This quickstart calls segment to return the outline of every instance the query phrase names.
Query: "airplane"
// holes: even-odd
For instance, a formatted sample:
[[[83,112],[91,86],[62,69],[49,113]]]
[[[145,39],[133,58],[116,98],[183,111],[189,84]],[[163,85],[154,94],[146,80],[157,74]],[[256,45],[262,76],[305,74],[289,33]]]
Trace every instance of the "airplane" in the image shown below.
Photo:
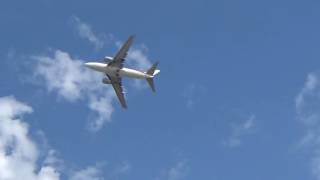
[[[126,77],[133,78],[142,79],[146,79],[153,92],[155,92],[155,87],[153,79],[160,71],[157,67],[158,63],[153,64],[151,68],[145,72],[140,71],[124,67],[124,62],[130,48],[134,40],[134,36],[132,34],[125,43],[119,50],[114,57],[106,56],[103,60],[103,62],[89,62],[85,63],[85,66],[96,71],[104,73],[106,77],[102,78],[102,83],[107,84],[111,84],[113,87],[122,107],[126,109],[127,107],[126,101],[124,97],[122,82],[122,78]]]

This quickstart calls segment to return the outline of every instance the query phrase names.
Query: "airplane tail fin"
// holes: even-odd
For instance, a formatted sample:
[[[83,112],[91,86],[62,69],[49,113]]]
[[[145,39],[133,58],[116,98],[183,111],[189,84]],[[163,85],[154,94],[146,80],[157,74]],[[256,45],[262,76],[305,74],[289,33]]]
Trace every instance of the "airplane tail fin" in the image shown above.
[[[157,69],[158,62],[156,62],[146,73],[151,76],[153,76],[150,78],[146,78],[147,81],[153,92],[155,92],[155,88],[154,84],[153,77],[156,75],[161,71]]]

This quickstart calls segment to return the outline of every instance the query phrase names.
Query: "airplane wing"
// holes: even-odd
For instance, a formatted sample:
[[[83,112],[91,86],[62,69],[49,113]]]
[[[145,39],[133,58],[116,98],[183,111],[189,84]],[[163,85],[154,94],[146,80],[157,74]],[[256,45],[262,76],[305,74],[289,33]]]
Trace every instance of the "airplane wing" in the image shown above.
[[[135,36],[131,35],[126,42],[120,49],[114,57],[112,62],[109,63],[110,66],[113,66],[121,68],[123,67],[123,63],[131,45],[132,45],[134,38],[134,37]]]
[[[112,84],[113,87],[120,102],[123,108],[127,108],[126,102],[125,100],[123,91],[121,78],[113,78],[109,76],[107,77],[111,80]]]

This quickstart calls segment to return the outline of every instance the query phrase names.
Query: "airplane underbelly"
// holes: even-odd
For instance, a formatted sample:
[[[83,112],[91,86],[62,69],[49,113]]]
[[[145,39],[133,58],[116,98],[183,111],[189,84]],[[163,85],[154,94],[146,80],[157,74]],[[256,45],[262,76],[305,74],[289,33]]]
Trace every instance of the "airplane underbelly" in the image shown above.
[[[98,63],[94,64],[94,65],[89,68],[91,68],[97,71],[104,73],[108,73],[110,71],[108,67],[104,64]]]
[[[142,72],[135,70],[126,68],[122,68],[121,70],[120,68],[119,75],[122,77],[126,77],[139,78],[141,79],[146,78],[145,74]]]
[[[104,73],[110,76],[115,77],[120,77],[119,72],[119,70],[115,68],[109,67],[108,67],[104,69]]]

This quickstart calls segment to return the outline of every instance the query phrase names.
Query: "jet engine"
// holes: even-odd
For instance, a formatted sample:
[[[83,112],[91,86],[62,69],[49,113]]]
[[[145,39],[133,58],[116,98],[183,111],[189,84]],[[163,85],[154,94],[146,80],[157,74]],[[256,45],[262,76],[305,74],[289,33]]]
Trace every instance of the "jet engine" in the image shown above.
[[[107,78],[103,78],[102,82],[105,84],[112,84],[112,82]]]
[[[104,57],[103,61],[108,64],[109,63],[114,59],[111,57],[105,56],[107,57]]]

